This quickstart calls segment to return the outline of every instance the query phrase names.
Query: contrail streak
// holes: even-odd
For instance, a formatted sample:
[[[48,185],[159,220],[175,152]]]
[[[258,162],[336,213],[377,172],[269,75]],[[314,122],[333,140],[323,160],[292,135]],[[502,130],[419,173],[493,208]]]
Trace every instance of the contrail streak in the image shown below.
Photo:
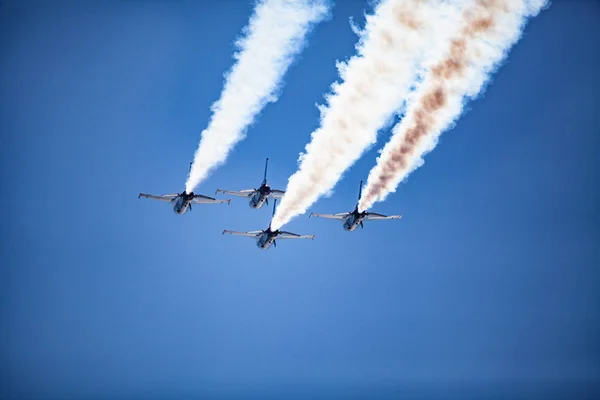
[[[326,17],[328,10],[328,0],[259,0],[248,25],[244,30],[245,36],[236,42],[238,52],[234,55],[236,62],[225,78],[224,88],[220,98],[211,108],[213,115],[207,128],[202,132],[200,144],[194,156],[194,160],[186,184],[186,192],[190,193],[215,168],[224,162],[229,152],[245,135],[246,130],[260,111],[267,103],[276,101],[276,94],[284,74],[295,57],[304,45],[306,35],[315,24]]]
[[[359,202],[359,211],[366,211],[377,201],[382,201],[414,170],[423,164],[422,156],[435,147],[442,132],[451,127],[463,111],[465,98],[473,98],[477,96],[501,61],[506,57],[508,49],[520,38],[527,18],[535,16],[547,4],[547,0],[475,0],[474,4],[465,10],[461,28],[438,56],[433,59],[423,81],[416,90],[407,107],[406,115],[393,129],[393,136],[383,149],[376,165],[369,174],[367,185]]]
[[[355,55],[348,62],[337,64],[342,83],[336,82],[331,87],[332,93],[327,96],[327,106],[321,106],[321,123],[319,128],[312,133],[312,139],[299,159],[300,163],[299,170],[290,177],[286,191],[272,222],[273,229],[278,229],[295,216],[306,212],[307,208],[321,196],[329,192],[341,178],[344,171],[352,165],[366,149],[376,142],[377,133],[401,107],[414,82],[418,68],[426,52],[436,41],[436,35],[447,30],[446,26],[454,21],[453,14],[457,14],[457,7],[443,0],[383,0],[377,6],[373,14],[366,17],[366,25],[360,36]]]

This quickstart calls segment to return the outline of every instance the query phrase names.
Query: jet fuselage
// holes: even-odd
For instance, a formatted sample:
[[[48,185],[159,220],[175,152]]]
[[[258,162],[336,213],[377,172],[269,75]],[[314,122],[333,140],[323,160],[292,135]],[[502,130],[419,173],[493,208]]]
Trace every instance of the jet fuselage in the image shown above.
[[[181,215],[185,213],[190,207],[191,202],[194,198],[194,193],[187,194],[184,190],[177,198],[173,207],[174,212],[177,214]]]
[[[262,233],[258,238],[257,243],[256,242],[257,246],[258,247],[265,250],[269,248],[274,242],[279,234],[280,234],[278,230],[273,232],[270,227]]]
[[[263,184],[250,199],[249,204],[251,208],[258,209],[262,207],[267,201],[267,199],[271,191],[270,187],[266,184]]]
[[[366,213],[359,213],[357,209],[355,209],[344,221],[343,226],[344,230],[352,232],[353,231],[358,228],[358,227],[366,216]]]

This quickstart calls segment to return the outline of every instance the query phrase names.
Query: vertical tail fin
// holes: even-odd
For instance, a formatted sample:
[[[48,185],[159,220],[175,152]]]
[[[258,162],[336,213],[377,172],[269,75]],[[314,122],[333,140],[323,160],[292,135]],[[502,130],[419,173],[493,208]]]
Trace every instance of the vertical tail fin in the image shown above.
[[[264,174],[264,176],[262,184],[266,184],[267,180],[267,174],[268,162],[269,158],[266,158]]]
[[[188,180],[191,172],[193,162],[190,162],[189,165],[188,174],[188,178],[187,176]],[[182,193],[182,195],[185,194],[190,194],[194,192],[187,193],[187,185],[186,183],[186,187]],[[190,212],[191,210],[191,204],[190,206]]]
[[[273,208],[272,217],[271,221],[269,225],[269,231],[271,228],[272,220],[274,216],[276,211],[277,199],[274,200]]]
[[[360,201],[361,196],[362,194],[362,190],[363,182],[361,179],[359,189],[358,200]]]
[[[358,212],[358,206],[360,202],[361,194],[362,196],[362,190],[363,182],[361,179],[360,183],[359,188],[358,200],[355,207],[355,211]]]

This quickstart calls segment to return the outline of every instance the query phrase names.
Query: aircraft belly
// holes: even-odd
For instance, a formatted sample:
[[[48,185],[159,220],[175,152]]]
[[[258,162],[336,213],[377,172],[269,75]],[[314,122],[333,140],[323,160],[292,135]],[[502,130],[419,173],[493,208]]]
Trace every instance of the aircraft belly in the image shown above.
[[[264,202],[265,198],[263,197],[259,194],[255,194],[251,199],[250,201],[250,205],[251,207],[256,209],[261,208]]]
[[[355,218],[352,222],[350,220],[346,220],[343,225],[344,229],[351,232],[355,230],[358,226],[360,222],[356,222]]]
[[[266,241],[263,235],[262,238],[261,236],[257,242],[257,246],[261,248],[264,248],[266,245],[267,239]]]

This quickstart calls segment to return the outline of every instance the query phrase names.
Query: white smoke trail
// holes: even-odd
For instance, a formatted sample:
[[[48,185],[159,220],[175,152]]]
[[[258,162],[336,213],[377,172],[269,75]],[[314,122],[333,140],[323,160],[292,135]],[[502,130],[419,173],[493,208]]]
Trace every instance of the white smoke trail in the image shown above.
[[[204,180],[211,170],[223,163],[232,147],[245,136],[246,129],[265,105],[278,99],[276,94],[283,76],[296,55],[304,45],[306,35],[315,24],[326,17],[328,10],[328,0],[258,0],[248,26],[244,29],[245,36],[236,42],[237,52],[234,56],[237,61],[225,78],[224,88],[220,98],[211,108],[213,115],[207,128],[203,131],[186,184],[186,192],[190,193]]]
[[[355,55],[346,63],[339,63],[338,68],[342,83],[335,82],[332,86],[332,93],[327,96],[328,106],[321,106],[321,126],[312,133],[312,141],[305,147],[306,154],[301,154],[299,170],[290,177],[286,191],[272,222],[272,229],[278,229],[295,216],[306,212],[307,208],[321,196],[330,191],[340,179],[344,171],[352,165],[368,147],[375,144],[377,133],[401,107],[414,82],[418,68],[427,50],[438,40],[437,35],[446,31],[458,17],[458,0],[450,2],[442,0],[383,0],[378,5],[373,14],[366,17],[366,25],[360,36]]]
[[[547,4],[547,0],[475,0],[473,6],[465,10],[461,27],[440,53],[432,59],[425,78],[409,101],[405,117],[393,129],[393,136],[383,149],[376,165],[371,171],[359,205],[359,211],[366,211],[377,201],[382,201],[414,170],[423,164],[422,156],[435,147],[442,132],[450,127],[462,113],[465,99],[477,96],[501,61],[506,57],[508,50],[521,36],[527,18],[535,16]]]

